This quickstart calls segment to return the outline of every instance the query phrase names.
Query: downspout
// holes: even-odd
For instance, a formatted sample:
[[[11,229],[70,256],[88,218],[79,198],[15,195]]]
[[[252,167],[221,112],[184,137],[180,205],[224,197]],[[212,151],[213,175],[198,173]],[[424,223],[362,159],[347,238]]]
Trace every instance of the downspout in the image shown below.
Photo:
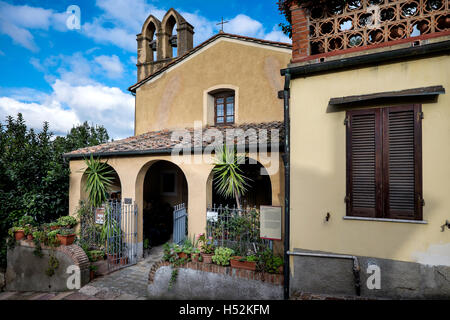
[[[357,296],[360,296],[360,267],[358,259],[356,256],[348,255],[332,254],[316,253],[294,252],[289,252],[288,250],[287,255],[290,256],[295,256],[314,257],[323,258],[344,259],[353,260],[353,269],[354,281],[355,291]]]
[[[284,138],[285,148],[283,158],[285,174],[285,193],[284,216],[284,228],[285,232],[284,239],[284,271],[283,269],[284,277],[284,299],[289,301],[290,293],[290,260],[289,256],[290,242],[290,89],[291,75],[288,69],[285,74],[285,84],[283,93],[284,105],[284,127],[285,131]]]

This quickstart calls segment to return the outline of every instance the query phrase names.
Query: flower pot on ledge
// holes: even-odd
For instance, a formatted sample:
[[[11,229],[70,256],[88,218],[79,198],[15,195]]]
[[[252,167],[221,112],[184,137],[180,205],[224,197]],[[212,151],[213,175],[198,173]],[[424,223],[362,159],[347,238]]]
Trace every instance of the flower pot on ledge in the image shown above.
[[[242,257],[236,256],[237,257],[232,257],[230,261],[231,265],[232,268],[249,270],[252,271],[256,271],[256,262],[254,261],[239,261],[243,258]]]
[[[183,252],[179,252],[178,255],[179,258],[182,259],[188,259],[188,254],[187,254]]]
[[[203,262],[207,264],[212,264],[212,256],[215,254],[210,254],[202,253]]]
[[[73,244],[75,239],[76,234],[64,236],[59,234],[58,233],[57,238],[61,245],[68,246]]]
[[[16,230],[14,233],[15,240],[18,241],[19,241],[25,238],[25,234],[23,230]]]

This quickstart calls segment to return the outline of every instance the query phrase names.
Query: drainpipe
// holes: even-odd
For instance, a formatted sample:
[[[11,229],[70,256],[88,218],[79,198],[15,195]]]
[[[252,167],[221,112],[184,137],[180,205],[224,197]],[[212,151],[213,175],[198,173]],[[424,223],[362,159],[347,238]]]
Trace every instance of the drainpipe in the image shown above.
[[[289,260],[290,238],[290,87],[291,75],[288,69],[285,75],[285,84],[283,93],[284,105],[284,121],[285,135],[284,133],[285,148],[283,158],[285,174],[285,193],[284,228],[285,232],[284,239],[284,271],[283,269],[284,277],[284,299],[289,301],[290,293],[290,267]]]
[[[344,259],[353,260],[353,267],[354,283],[356,295],[360,296],[360,268],[358,259],[356,256],[348,255],[331,254],[315,253],[293,252],[288,251],[287,254],[289,256],[299,256],[312,257],[325,258]]]

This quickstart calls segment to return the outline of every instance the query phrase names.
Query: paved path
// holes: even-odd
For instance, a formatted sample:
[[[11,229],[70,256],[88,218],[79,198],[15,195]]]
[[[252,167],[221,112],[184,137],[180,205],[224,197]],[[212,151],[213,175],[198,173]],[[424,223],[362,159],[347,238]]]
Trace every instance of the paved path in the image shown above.
[[[105,276],[97,278],[82,288],[78,291],[59,293],[20,292],[6,292],[0,293],[0,300],[147,300],[147,289],[149,272],[154,263],[160,261],[163,256],[163,246],[153,248],[148,257],[136,265],[128,267]]]

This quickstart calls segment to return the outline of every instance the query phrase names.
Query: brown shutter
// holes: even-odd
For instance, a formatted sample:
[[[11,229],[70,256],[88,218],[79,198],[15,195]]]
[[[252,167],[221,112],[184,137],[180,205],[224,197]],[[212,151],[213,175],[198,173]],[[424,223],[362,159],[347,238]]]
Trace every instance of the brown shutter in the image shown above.
[[[379,109],[372,109],[368,110],[356,110],[347,112],[347,215],[351,216],[372,217],[377,217],[381,211],[382,202],[381,181],[382,157],[381,142],[381,113]]]
[[[383,161],[384,217],[388,218],[403,219],[422,219],[422,162],[421,157],[422,153],[421,146],[421,109],[420,105],[412,105],[410,106],[393,107],[384,109],[383,116],[384,131],[383,136]]]

